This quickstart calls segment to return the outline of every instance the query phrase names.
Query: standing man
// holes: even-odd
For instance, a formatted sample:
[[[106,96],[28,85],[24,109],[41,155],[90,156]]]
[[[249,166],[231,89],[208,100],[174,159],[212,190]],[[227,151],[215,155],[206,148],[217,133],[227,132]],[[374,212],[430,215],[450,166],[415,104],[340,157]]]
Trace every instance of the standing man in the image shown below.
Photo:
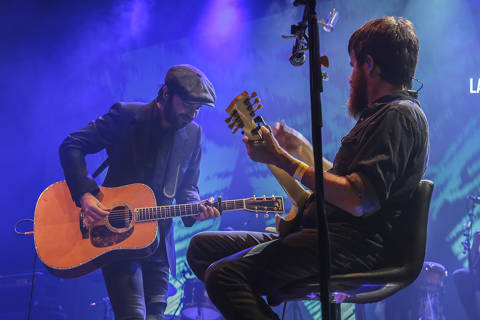
[[[190,203],[200,201],[198,184],[201,153],[201,128],[193,121],[202,105],[214,106],[215,98],[214,87],[202,71],[190,65],[178,65],[169,69],[165,78],[165,83],[160,89],[156,98],[149,103],[131,103],[117,102],[110,108],[109,112],[90,123],[84,128],[67,136],[60,147],[60,158],[67,183],[73,199],[83,210],[87,225],[92,225],[107,214],[108,210],[98,199],[99,188],[95,182],[87,176],[85,155],[107,149],[109,168],[103,186],[113,187],[134,183],[144,183],[153,189],[158,205],[170,205],[175,198],[176,203]],[[175,258],[172,219],[159,221],[158,248],[150,257],[140,260],[126,260],[109,264],[102,268],[103,274],[116,319],[162,319],[166,306],[169,270],[175,273]],[[218,210],[208,206],[201,206],[201,212],[193,218],[187,217],[182,218],[185,226],[192,226],[195,221],[219,216]]]
[[[402,214],[409,214],[401,211],[416,189],[425,169],[428,155],[428,124],[417,100],[407,89],[411,88],[417,62],[419,42],[411,22],[403,18],[383,17],[369,22],[356,31],[350,38],[348,49],[353,70],[350,79],[351,90],[348,106],[349,114],[358,121],[353,129],[344,137],[331,169],[324,173],[324,180],[332,255],[331,272],[335,274],[367,271],[394,264],[394,249],[405,244],[402,239],[391,236],[398,233],[397,218]],[[315,210],[307,210],[304,214],[303,228],[284,237],[258,232],[211,232],[198,234],[191,240],[187,255],[188,262],[197,276],[205,282],[209,297],[227,319],[279,319],[260,296],[276,293],[279,288],[296,281],[318,275],[317,231],[314,218]],[[288,144],[292,131],[278,125],[274,125],[278,139],[265,127],[261,127],[264,143],[253,143],[244,138],[249,156],[255,161],[272,164],[284,170],[310,189],[314,190],[314,168],[295,158],[290,153],[303,154],[295,151],[295,143]],[[288,135],[280,140],[279,133]]]

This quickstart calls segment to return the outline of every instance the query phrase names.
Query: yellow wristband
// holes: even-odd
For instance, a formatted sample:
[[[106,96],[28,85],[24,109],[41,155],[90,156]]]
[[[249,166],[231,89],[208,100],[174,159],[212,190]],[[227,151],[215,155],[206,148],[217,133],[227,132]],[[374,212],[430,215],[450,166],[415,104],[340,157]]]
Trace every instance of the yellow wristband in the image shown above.
[[[301,182],[303,176],[306,171],[309,167],[308,165],[300,161],[293,176],[295,179]]]

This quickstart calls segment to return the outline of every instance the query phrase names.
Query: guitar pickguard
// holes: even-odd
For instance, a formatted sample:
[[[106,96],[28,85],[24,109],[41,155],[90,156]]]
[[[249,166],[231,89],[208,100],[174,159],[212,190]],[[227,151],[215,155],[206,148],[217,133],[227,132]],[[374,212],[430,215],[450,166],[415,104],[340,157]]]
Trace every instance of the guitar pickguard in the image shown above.
[[[102,225],[103,226],[95,226],[91,232],[90,237],[92,245],[96,247],[105,247],[112,246],[121,242],[128,238],[133,232],[134,228],[132,228],[122,233],[115,233],[109,230],[106,226]]]

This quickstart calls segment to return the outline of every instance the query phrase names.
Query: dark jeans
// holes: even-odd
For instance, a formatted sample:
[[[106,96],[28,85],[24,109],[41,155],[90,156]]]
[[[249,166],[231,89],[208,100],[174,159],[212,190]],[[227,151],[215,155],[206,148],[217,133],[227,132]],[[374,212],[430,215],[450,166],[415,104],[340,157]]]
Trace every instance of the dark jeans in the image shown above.
[[[192,270],[200,280],[204,281],[209,297],[227,320],[242,319],[260,320],[265,319],[279,319],[261,296],[274,293],[280,288],[294,281],[312,277],[318,275],[317,235],[315,229],[304,229],[299,232],[293,233],[283,238],[273,234],[257,232],[230,231],[226,232],[205,232],[197,234],[192,238],[187,253],[187,260]],[[332,273],[337,273],[340,269],[346,270],[333,261],[332,266]]]
[[[469,269],[458,269],[454,271],[453,276],[458,293],[460,299],[469,320],[476,320],[480,319],[480,312],[478,304],[476,298],[476,291],[480,290],[480,286],[479,279],[475,278],[472,274]]]
[[[102,268],[103,275],[116,320],[153,320],[162,319],[166,306],[169,272],[169,268],[164,248],[161,243],[159,248],[155,254],[148,258],[141,260],[127,260],[110,264]]]

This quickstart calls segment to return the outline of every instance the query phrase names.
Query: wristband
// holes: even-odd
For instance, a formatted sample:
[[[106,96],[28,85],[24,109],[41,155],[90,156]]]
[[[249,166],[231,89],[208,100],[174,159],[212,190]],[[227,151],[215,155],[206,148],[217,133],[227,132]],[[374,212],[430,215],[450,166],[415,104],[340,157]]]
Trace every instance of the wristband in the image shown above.
[[[294,178],[300,182],[301,182],[303,176],[306,171],[309,167],[308,165],[300,161],[298,165],[294,174],[293,173],[293,178]]]

